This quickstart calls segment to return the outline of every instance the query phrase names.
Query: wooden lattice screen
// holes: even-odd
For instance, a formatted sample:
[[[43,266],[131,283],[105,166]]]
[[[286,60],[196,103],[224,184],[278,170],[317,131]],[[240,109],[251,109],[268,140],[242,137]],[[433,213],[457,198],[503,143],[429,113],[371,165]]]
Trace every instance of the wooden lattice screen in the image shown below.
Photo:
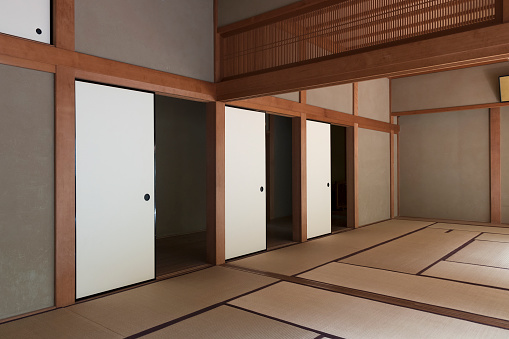
[[[344,1],[326,2],[324,7],[315,9],[261,25],[256,23],[251,27],[221,32],[221,71],[223,79],[286,66],[297,63],[340,54],[413,39],[425,38],[434,35],[468,29],[498,23],[500,19],[500,0],[348,0]]]

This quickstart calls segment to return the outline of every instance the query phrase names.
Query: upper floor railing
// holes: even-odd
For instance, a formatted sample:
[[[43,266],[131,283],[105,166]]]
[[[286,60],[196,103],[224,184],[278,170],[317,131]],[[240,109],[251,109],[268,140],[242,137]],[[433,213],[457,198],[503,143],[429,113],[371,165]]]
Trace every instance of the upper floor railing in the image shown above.
[[[334,1],[319,1],[320,6],[304,11],[295,11],[294,15],[285,14],[258,23],[254,21],[244,26],[232,25],[219,29],[221,44],[221,79],[229,78],[275,69],[327,57],[353,53],[372,48],[379,48],[387,45],[408,42],[444,34],[448,34],[494,24],[501,22],[502,10],[502,0],[338,0]]]

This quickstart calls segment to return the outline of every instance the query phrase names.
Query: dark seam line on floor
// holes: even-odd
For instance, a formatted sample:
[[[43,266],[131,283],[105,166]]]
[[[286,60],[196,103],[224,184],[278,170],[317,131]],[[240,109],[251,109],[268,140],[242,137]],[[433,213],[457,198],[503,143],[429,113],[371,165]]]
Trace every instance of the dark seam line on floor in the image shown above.
[[[327,338],[327,337],[323,335],[320,335],[317,337],[313,339],[322,339]]]
[[[342,260],[360,253],[371,249],[385,244],[398,239],[419,231],[420,231],[428,227],[429,225],[424,227],[405,234],[399,236],[392,239],[387,240],[383,242],[355,252],[339,258],[340,259],[334,259],[319,265],[298,273],[293,274],[292,276],[294,277],[308,272],[321,267],[329,264],[335,262]]]
[[[488,242],[498,243],[502,243],[509,244],[509,241],[499,241],[491,240],[481,239],[477,239],[477,241]],[[509,235],[507,235],[508,236],[509,238]]]
[[[297,327],[304,330],[318,334],[320,338],[321,337],[328,336],[332,339],[345,339],[319,330],[317,330],[301,325],[271,316],[239,306],[230,304],[227,304],[227,306],[243,311],[257,315],[266,318],[290,325],[294,327]]]
[[[132,339],[139,338],[143,336],[147,335],[165,328],[180,322],[196,316],[224,305],[229,302],[238,298],[243,297],[248,295],[259,291],[263,289],[279,283],[281,281],[277,281],[272,283],[242,294],[228,299],[209,306],[198,310],[177,318],[164,323],[160,324],[137,333],[129,336],[125,337],[125,339]]]
[[[399,236],[392,239],[387,240],[383,242],[372,246],[347,255],[333,261],[338,261],[343,260],[361,253],[386,244],[391,242],[405,237],[412,234],[416,233],[425,229],[432,225],[433,224],[431,224],[424,227]]]
[[[417,221],[428,222],[428,221],[440,224],[451,224],[455,225],[474,226],[480,227],[497,228],[508,229],[509,225],[505,224],[501,224],[495,225],[494,224],[478,222],[480,224],[470,224],[467,222],[476,222],[474,221],[464,221],[452,220],[444,219],[440,221],[431,221],[434,219],[419,218],[399,216],[397,217],[392,218],[396,220],[411,221]]]
[[[509,329],[509,320],[502,319],[444,307],[410,300],[396,297],[388,296],[377,293],[360,290],[352,288],[314,281],[302,278],[255,270],[245,268],[225,263],[224,267],[230,267],[230,268],[274,278],[287,282],[327,291],[351,296],[364,299],[382,303],[434,314],[494,327],[505,329]]]
[[[482,287],[486,287],[500,290],[509,291],[509,288],[505,288],[489,285],[478,284],[478,283],[464,281],[447,278],[429,275],[423,274],[422,273],[421,277],[423,277],[440,280],[456,282],[471,285]],[[374,267],[361,265],[357,264],[340,262],[335,262],[331,264],[343,265],[347,265],[365,268],[378,270],[388,272],[407,275],[408,276],[417,276],[411,273],[391,270]],[[307,278],[303,278],[314,281],[322,282],[324,281],[315,280]]]
[[[458,261],[452,260],[447,260],[445,261],[450,262],[464,264],[478,266],[492,268],[502,269],[505,270],[509,270],[509,268],[505,267],[493,266],[480,264],[465,262]]]
[[[420,275],[424,272],[440,262],[445,260],[458,252],[475,241],[477,237],[481,236],[484,233],[479,234],[455,249],[438,260],[434,262],[417,273],[416,274],[416,275]]]

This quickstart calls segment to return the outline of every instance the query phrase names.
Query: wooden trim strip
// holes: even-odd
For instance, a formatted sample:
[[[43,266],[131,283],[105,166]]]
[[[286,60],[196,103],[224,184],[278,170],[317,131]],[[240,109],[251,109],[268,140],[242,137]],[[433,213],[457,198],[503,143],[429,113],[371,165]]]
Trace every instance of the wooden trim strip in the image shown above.
[[[53,31],[54,45],[58,48],[74,51],[75,49],[75,0],[53,0]]]
[[[35,70],[40,71],[51,73],[56,73],[56,68],[54,65],[42,63],[40,62],[23,59],[18,58],[4,55],[0,55],[0,64],[3,64],[18,67]]]
[[[345,126],[352,126],[356,123],[362,128],[380,131],[389,133],[392,129],[395,133],[399,133],[399,126],[385,122],[341,112],[322,108],[315,106],[300,103],[271,96],[263,97],[229,102],[228,105],[280,114],[292,117],[297,117],[302,114],[306,114],[308,119],[320,121]]]
[[[307,104],[307,93],[304,89],[303,91],[299,91],[299,102],[302,104]]]
[[[206,140],[207,138],[207,181],[206,185],[207,205],[207,262],[213,265],[222,265],[225,261],[225,104],[220,102],[207,103]]]
[[[293,241],[298,242],[303,242],[307,241],[307,180],[306,157],[306,115],[302,114],[301,116],[292,118],[292,203],[292,207]]]
[[[490,227],[509,228],[509,225],[505,224],[497,223],[486,222],[468,221],[463,220],[445,219],[440,219],[426,218],[416,217],[398,216],[393,219],[399,220],[418,221],[423,221],[439,223],[457,224],[461,225],[465,225],[484,226]]]
[[[293,276],[288,276],[276,273],[263,271],[241,267],[230,264],[225,264],[226,267],[246,272],[257,274],[268,277],[305,286],[316,288],[328,291],[379,302],[391,305],[398,306],[439,315],[477,323],[509,330],[509,321],[503,319],[486,316],[444,307],[424,303],[396,297],[388,296],[380,294],[347,287],[330,284]]]
[[[359,114],[359,106],[358,87],[358,82],[354,82],[353,85],[353,109],[352,111],[354,116],[358,116]]]
[[[76,77],[86,80],[97,81],[124,87],[132,87],[136,89],[166,93],[170,95],[179,95],[194,100],[211,102],[215,100],[216,95],[215,84],[208,82],[177,75],[94,56],[84,54],[59,48],[49,45],[4,34],[0,34],[0,55],[46,64],[67,67],[76,69]]]
[[[451,112],[467,110],[484,109],[498,108],[502,107],[509,106],[509,102],[497,102],[495,103],[479,104],[448,107],[418,110],[411,111],[393,112],[392,111],[391,116],[401,116],[423,114],[431,114],[436,113]]]
[[[55,306],[51,307],[50,307],[31,312],[22,314],[15,316],[3,319],[0,319],[0,324],[3,324],[28,317],[35,315],[44,313],[57,309],[57,307],[53,307]]]
[[[55,306],[64,307],[75,303],[75,171],[75,77],[73,69],[57,65],[55,80]]]
[[[500,155],[501,148],[500,144],[501,140],[500,133],[501,135],[500,118],[500,108],[491,108],[490,111],[490,184],[491,206],[490,211],[491,219],[491,223],[500,224],[501,222],[501,153]]]
[[[394,212],[394,207],[395,199],[394,194],[395,190],[394,173],[394,161],[395,157],[394,146],[394,131],[391,131],[390,134],[390,219],[394,218],[395,213]]]

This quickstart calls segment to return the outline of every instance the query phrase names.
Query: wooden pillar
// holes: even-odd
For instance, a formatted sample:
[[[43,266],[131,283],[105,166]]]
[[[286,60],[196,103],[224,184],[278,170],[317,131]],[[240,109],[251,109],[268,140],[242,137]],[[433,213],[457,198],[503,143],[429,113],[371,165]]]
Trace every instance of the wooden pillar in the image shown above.
[[[347,127],[346,133],[347,161],[347,227],[356,228],[359,226],[358,219],[358,127],[358,123],[356,123],[351,127]]]
[[[500,108],[491,108],[490,111],[490,180],[491,190],[491,223],[495,223],[497,224],[501,223],[501,168],[500,145]]]
[[[394,210],[394,197],[395,191],[394,172],[394,162],[395,158],[394,149],[394,135],[395,135],[393,130],[391,130],[390,135],[390,217],[391,219],[395,217]]]
[[[293,240],[297,242],[303,242],[307,241],[307,183],[306,160],[306,115],[302,113],[300,117],[292,118],[292,193],[293,235]]]
[[[502,23],[506,23],[509,22],[509,0],[497,0],[498,2],[498,4],[496,8],[497,11],[501,11],[501,13],[499,15],[497,12],[497,17],[500,17]]]
[[[303,104],[307,104],[307,92],[304,90],[299,92],[299,102]]]
[[[53,36],[54,40],[52,43],[58,48],[74,51],[75,49],[75,17],[74,0],[53,0]]]
[[[275,135],[277,132],[275,126],[275,116],[271,114],[268,114],[269,126],[266,136],[267,143],[266,146],[266,184],[268,189],[266,197],[266,201],[267,211],[266,216],[267,222],[273,219],[274,214],[275,186]]]
[[[55,306],[62,307],[75,303],[75,77],[73,69],[57,65],[55,77]]]
[[[207,174],[206,191],[207,219],[206,223],[207,235],[207,260],[210,264],[217,265],[222,265],[225,261],[225,104],[221,102],[212,102],[207,104],[206,130],[207,150]]]

